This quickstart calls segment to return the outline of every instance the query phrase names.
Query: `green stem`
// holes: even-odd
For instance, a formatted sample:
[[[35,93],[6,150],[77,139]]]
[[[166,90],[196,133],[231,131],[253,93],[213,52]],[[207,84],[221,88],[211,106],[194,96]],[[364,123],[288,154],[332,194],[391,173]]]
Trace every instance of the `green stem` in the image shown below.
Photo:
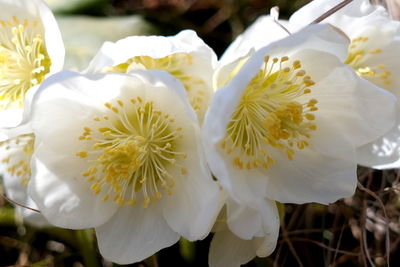
[[[15,218],[14,211],[12,208],[2,207],[0,209],[0,225],[3,226],[15,226],[16,224]]]
[[[196,248],[194,243],[187,240],[183,238],[182,237],[179,241],[180,254],[185,261],[189,263],[193,263],[195,261],[196,253]]]
[[[85,267],[96,267],[100,266],[99,261],[97,255],[97,251],[95,245],[94,238],[94,234],[92,229],[87,229],[85,230],[80,230],[76,231],[76,235],[79,245],[80,250],[82,255]]]

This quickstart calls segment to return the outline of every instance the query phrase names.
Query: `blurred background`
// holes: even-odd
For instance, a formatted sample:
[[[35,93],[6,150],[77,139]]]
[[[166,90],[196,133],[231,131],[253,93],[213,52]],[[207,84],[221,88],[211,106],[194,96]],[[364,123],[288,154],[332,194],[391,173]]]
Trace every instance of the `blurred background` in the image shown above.
[[[315,204],[299,205],[281,205],[280,213],[282,221],[280,236],[276,250],[270,257],[251,261],[247,266],[390,266],[400,266],[400,174],[399,170],[375,171],[365,168],[359,168],[359,184],[354,197],[342,200],[328,206]],[[200,37],[220,55],[235,37],[239,34],[259,16],[268,13],[272,6],[280,6],[280,18],[287,18],[297,9],[309,1],[302,0],[112,0],[46,0],[56,15],[67,48],[66,69],[83,70],[105,40],[114,41],[130,35],[173,35],[184,29],[194,29]],[[98,252],[95,238],[92,230],[76,231],[53,228],[36,228],[25,223],[14,211],[13,205],[0,197],[0,266],[74,266],[119,266],[103,260]],[[128,266],[158,267],[177,266],[207,266],[208,248],[212,235],[194,244],[182,239],[178,244],[163,250],[141,263],[133,264]],[[399,18],[397,2],[376,1],[388,7],[394,18]],[[0,184],[0,194],[4,192]]]
[[[295,10],[306,3],[306,0],[292,0],[288,1],[280,0],[271,1],[267,0],[47,0],[51,8],[56,12],[58,20],[66,45],[67,50],[66,67],[70,68],[77,67],[83,69],[104,40],[114,41],[130,35],[149,35],[153,34],[166,35],[173,35],[184,29],[194,29],[202,39],[215,50],[217,54],[221,55],[230,42],[260,15],[269,13],[270,8],[278,5],[281,9],[282,18],[288,17]]]

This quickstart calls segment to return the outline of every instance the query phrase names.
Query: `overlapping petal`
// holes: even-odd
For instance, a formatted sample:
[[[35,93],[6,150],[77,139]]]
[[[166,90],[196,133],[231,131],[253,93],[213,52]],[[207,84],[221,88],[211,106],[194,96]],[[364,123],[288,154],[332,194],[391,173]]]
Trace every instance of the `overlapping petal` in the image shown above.
[[[32,197],[48,220],[54,225],[75,229],[96,227],[100,250],[105,257],[118,263],[128,263],[141,260],[159,250],[176,242],[180,236],[193,240],[204,238],[210,230],[220,209],[222,201],[217,184],[211,179],[199,141],[199,125],[194,111],[189,104],[183,87],[177,79],[163,71],[136,70],[126,74],[113,73],[107,74],[81,74],[65,71],[51,77],[42,84],[32,102],[32,127],[36,136],[32,180],[29,186]],[[133,251],[126,249],[134,245],[139,247]],[[45,125],[53,125],[50,129]]]
[[[213,50],[209,47],[198,37],[194,31],[188,30],[184,30],[176,35],[168,37],[158,36],[133,36],[117,41],[116,43],[106,42],[95,56],[87,68],[86,72],[90,73],[99,72],[120,72],[125,73],[132,70],[143,69],[153,69],[162,70],[168,72],[181,81],[186,91],[190,103],[197,113],[199,120],[202,121],[207,108],[212,96],[212,77],[216,62],[216,56]]]
[[[225,87],[218,90],[215,95],[204,124],[203,138],[210,167],[215,175],[237,202],[250,204],[258,197],[267,197],[284,202],[303,203],[313,201],[324,203],[332,202],[339,198],[351,195],[355,188],[356,174],[355,152],[357,148],[380,136],[393,126],[395,115],[395,99],[391,94],[358,77],[352,69],[342,63],[343,53],[338,58],[337,51],[346,51],[346,39],[329,26],[317,25],[261,49],[255,53]],[[252,93],[261,95],[253,100],[270,112],[277,112],[267,106],[274,104],[277,98],[273,93],[261,103],[262,82],[255,84],[254,79],[261,77],[260,70],[265,70],[265,89],[273,92],[274,88],[286,88],[286,83],[279,84],[278,77],[286,77],[281,73],[292,73],[290,67],[297,69],[296,61],[301,62],[301,76],[310,75],[303,81],[310,85],[310,90],[305,89],[306,93],[296,95],[293,106],[297,106],[301,103],[309,103],[297,112],[310,112],[298,121],[298,125],[308,120],[312,125],[306,123],[311,131],[302,134],[306,139],[305,144],[298,135],[293,139],[298,144],[285,143],[288,137],[260,136],[265,135],[283,128],[273,128],[268,132],[264,127],[290,127],[273,124],[288,119],[289,105],[278,114],[269,121],[262,121],[270,115],[265,117],[245,115],[253,113],[239,113],[252,98]],[[324,44],[323,36],[335,41],[330,47]],[[282,97],[298,86],[294,85],[282,91]],[[241,129],[237,118],[245,118],[246,122]],[[291,98],[287,96],[280,105],[287,105]],[[231,128],[235,126],[238,132],[227,131],[228,123]],[[297,115],[302,113],[290,113],[291,123]],[[266,138],[279,138],[272,142],[265,144]],[[235,137],[234,144],[230,145],[229,136]],[[276,79],[277,86],[272,84],[272,80]],[[323,51],[313,47],[325,47]],[[291,131],[295,128],[287,128],[283,131]],[[274,64],[280,64],[279,67],[274,68]],[[283,106],[278,106],[276,110],[280,110]],[[279,146],[274,142],[281,142]],[[256,148],[251,148],[252,143]],[[305,81],[311,78],[311,82]]]
[[[209,259],[209,263],[210,267],[228,266],[237,267],[248,262],[256,256],[265,257],[271,254],[275,248],[279,232],[279,218],[277,208],[274,201],[267,200],[263,200],[257,203],[254,207],[255,209],[239,204],[228,198],[226,216],[227,223],[219,223],[220,225],[216,230],[210,246]],[[220,221],[225,218],[220,217]],[[245,236],[241,235],[246,232]]]
[[[355,0],[339,10],[325,18],[321,23],[329,23],[345,33],[351,40],[344,62],[353,68],[359,76],[392,93],[397,97],[399,96],[400,81],[398,75],[394,75],[396,71],[400,67],[399,62],[394,55],[400,51],[399,41],[400,31],[400,23],[391,19],[383,6],[373,5],[368,0]],[[385,134],[358,150],[357,155],[357,162],[362,165],[379,168],[396,167],[400,156],[398,146],[399,146],[398,119],[395,126]],[[274,38],[260,38],[265,28],[274,32],[275,40],[283,38],[284,30],[280,31],[269,16],[261,17],[234,41],[227,53],[232,57],[241,55],[240,51],[246,48],[260,49],[263,45],[267,45],[272,42]],[[290,18],[288,22],[281,22],[290,32],[299,31],[311,23],[317,18],[341,2],[340,0],[315,0],[296,11]]]
[[[96,228],[96,234],[101,254],[107,259],[120,264],[127,264],[141,261],[149,257],[161,249],[172,245],[178,241],[180,237],[178,233],[173,231],[165,220],[158,206],[151,206],[145,209],[140,206],[134,207],[121,207],[118,211],[108,222],[101,226]]]

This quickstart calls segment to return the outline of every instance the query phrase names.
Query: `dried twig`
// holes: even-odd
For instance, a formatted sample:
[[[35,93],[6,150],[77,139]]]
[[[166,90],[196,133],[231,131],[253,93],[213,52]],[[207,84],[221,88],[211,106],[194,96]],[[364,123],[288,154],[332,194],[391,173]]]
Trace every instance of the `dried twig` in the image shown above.
[[[353,256],[359,256],[360,254],[358,253],[341,250],[330,247],[321,242],[316,241],[311,239],[295,237],[290,239],[293,241],[304,242],[314,243],[312,244],[314,244],[328,250],[346,255]]]
[[[277,6],[275,6],[271,8],[270,13],[272,18],[275,23],[289,35],[291,35],[290,31],[280,23],[278,19],[279,17],[279,7]]]
[[[297,219],[301,212],[303,208],[302,206],[298,206],[295,211],[292,215],[288,225],[287,228],[285,226],[286,234],[288,235],[289,232],[286,229],[291,229],[295,221],[297,221]],[[283,251],[284,241],[279,247],[277,250],[276,256],[274,260],[273,266],[276,267],[278,266],[278,263],[281,255],[282,249]],[[283,225],[284,223],[285,222],[280,223]]]
[[[372,260],[371,256],[369,252],[367,241],[366,228],[365,226],[366,222],[366,206],[367,208],[366,202],[367,201],[363,200],[363,206],[361,214],[362,232],[362,234],[360,242],[362,249],[363,253],[364,252],[367,259],[371,266],[375,266],[375,265]],[[365,258],[364,260],[364,265],[367,266],[368,266],[365,261]]]
[[[321,22],[347,5],[353,1],[354,0],[345,0],[332,8],[320,16],[311,23],[312,24],[319,23]]]
[[[289,236],[303,234],[321,233],[325,230],[323,229],[317,228],[319,229],[303,229],[297,230],[287,231],[287,235]],[[341,227],[337,227],[339,228],[331,228],[330,231],[334,232],[339,231],[343,228]]]
[[[28,209],[35,212],[40,213],[41,213],[40,210],[39,210],[32,208],[29,207],[16,202],[10,199],[3,194],[0,195],[0,196],[7,201],[15,205],[19,206],[23,208]]]
[[[386,238],[385,242],[386,248],[386,252],[387,266],[389,267],[390,265],[390,236],[388,218],[385,206],[381,199],[372,191],[365,187],[359,182],[358,183],[358,188],[373,197],[380,205],[382,209],[384,216],[385,226]]]
[[[345,225],[343,224],[338,240],[335,251],[333,259],[333,266],[335,266],[336,260],[340,245],[341,245],[341,242],[343,234],[345,227]]]
[[[304,266],[301,261],[301,260],[293,246],[292,242],[291,241],[288,237],[286,228],[284,223],[283,222],[281,226],[282,230],[283,238],[284,240],[287,244],[289,248],[289,249],[293,255],[297,262],[300,267],[304,267]]]

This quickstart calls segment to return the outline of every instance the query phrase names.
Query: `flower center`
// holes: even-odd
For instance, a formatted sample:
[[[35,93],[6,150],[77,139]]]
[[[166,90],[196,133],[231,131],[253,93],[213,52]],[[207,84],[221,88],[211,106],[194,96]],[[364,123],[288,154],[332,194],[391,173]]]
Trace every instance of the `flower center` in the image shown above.
[[[124,63],[112,67],[108,67],[103,70],[106,72],[115,72],[126,73],[132,70],[140,69],[157,70],[163,70],[169,73],[179,80],[180,80],[186,91],[190,103],[194,109],[198,114],[204,112],[208,102],[206,84],[200,77],[195,77],[190,70],[193,66],[193,59],[191,55],[186,53],[176,53],[162,58],[153,58],[149,56],[137,56],[129,59]]]
[[[300,61],[290,62],[288,57],[276,58],[271,59],[267,56],[264,61],[263,66],[255,77],[251,80],[243,93],[238,106],[233,114],[231,119],[227,126],[226,134],[220,145],[232,157],[234,165],[241,169],[267,168],[274,163],[274,159],[268,151],[269,147],[284,151],[289,159],[293,159],[296,150],[301,150],[309,145],[307,140],[311,137],[310,132],[316,130],[315,115],[317,99],[302,100],[301,96],[311,93],[309,88],[315,84],[302,68]]]
[[[187,170],[179,164],[186,157],[185,153],[179,151],[179,140],[182,136],[180,127],[176,127],[175,122],[169,115],[157,110],[152,101],[144,102],[141,97],[130,99],[129,103],[125,103],[121,100],[117,100],[116,104],[106,103],[108,114],[102,117],[95,117],[93,121],[100,126],[93,130],[85,126],[83,133],[78,139],[90,143],[92,148],[88,151],[81,151],[75,154],[81,158],[94,158],[88,161],[93,164],[81,175],[92,183],[91,188],[94,194],[104,193],[103,200],[107,201],[111,196],[118,205],[135,205],[138,199],[143,199],[143,206],[147,207],[151,201],[155,201],[162,197],[162,190],[171,195],[175,177],[186,174]]]
[[[367,60],[375,55],[382,53],[381,49],[368,49],[369,41],[368,37],[359,37],[352,40],[349,48],[348,55],[344,63],[350,65],[356,72],[360,77],[364,78],[381,87],[387,90],[390,90],[390,85],[392,84],[391,77],[391,72],[387,70],[383,64],[375,65],[370,65],[366,63]]]
[[[49,71],[51,61],[46,51],[46,49],[38,22],[31,22],[27,19],[22,22],[19,21],[17,17],[13,16],[12,20],[8,21],[4,21],[0,20],[0,100],[0,108],[6,108],[13,106],[18,108],[22,107],[27,90],[33,86],[43,81],[44,77]]]
[[[3,155],[7,156],[1,159],[1,163],[7,165],[6,170],[10,176],[14,176],[20,179],[20,184],[26,187],[31,177],[30,160],[33,152],[34,146],[34,134],[24,134],[8,140],[0,142],[0,148],[4,149]]]

